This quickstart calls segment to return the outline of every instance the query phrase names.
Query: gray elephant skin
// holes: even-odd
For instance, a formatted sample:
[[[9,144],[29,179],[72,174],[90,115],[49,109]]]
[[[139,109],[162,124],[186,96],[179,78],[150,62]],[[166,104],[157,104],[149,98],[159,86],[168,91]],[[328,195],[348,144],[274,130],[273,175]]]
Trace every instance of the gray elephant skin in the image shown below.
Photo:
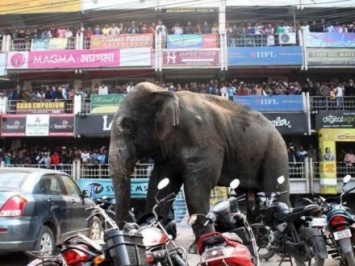
[[[125,97],[113,119],[110,142],[109,155],[109,167],[115,192],[118,221],[129,220],[128,212],[130,207],[131,197],[131,187],[130,176],[137,161],[141,158],[150,156],[154,161],[154,167],[149,182],[146,203],[146,211],[150,212],[155,203],[155,197],[159,181],[167,176],[170,180],[170,185],[159,192],[159,198],[172,192],[178,193],[183,184],[186,202],[189,213],[207,214],[209,209],[210,193],[215,186],[228,186],[234,178],[240,178],[240,189],[255,192],[260,191],[269,192],[274,191],[277,186],[277,178],[283,174],[285,182],[278,187],[278,191],[289,191],[288,160],[286,145],[282,137],[274,126],[262,114],[247,107],[218,96],[181,91],[175,93],[167,91],[152,83],[143,82],[136,85],[134,89]],[[203,233],[212,229],[202,228],[201,221],[192,226],[197,238]],[[288,199],[289,195],[285,194],[282,201],[289,203]]]

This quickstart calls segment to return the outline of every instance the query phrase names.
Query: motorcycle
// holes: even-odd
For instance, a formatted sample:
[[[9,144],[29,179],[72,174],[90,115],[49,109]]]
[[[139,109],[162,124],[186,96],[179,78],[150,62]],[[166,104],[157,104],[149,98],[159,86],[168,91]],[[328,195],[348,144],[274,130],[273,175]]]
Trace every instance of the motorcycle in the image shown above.
[[[56,252],[52,252],[48,254],[30,251],[26,252],[30,255],[37,258],[27,265],[31,266],[40,265],[82,266],[97,265],[108,266],[131,265],[142,265],[153,266],[157,265],[168,266],[187,266],[187,254],[184,248],[178,246],[173,242],[171,237],[160,222],[156,213],[156,209],[166,203],[175,199],[175,194],[173,193],[161,199],[156,198],[157,203],[153,208],[153,213],[156,219],[141,227],[136,223],[125,223],[121,231],[118,226],[106,211],[97,205],[87,209],[98,211],[92,215],[100,214],[103,218],[103,240],[99,241],[90,239],[84,235],[79,233],[66,239]],[[169,184],[169,179],[163,179],[158,185],[159,191]]]
[[[322,232],[326,237],[326,242],[330,248],[329,254],[335,259],[339,259],[342,265],[355,265],[354,251],[355,237],[355,219],[350,209],[346,207],[343,200],[351,191],[355,190],[355,187],[345,191],[345,186],[351,180],[351,176],[349,174],[343,178],[342,193],[337,197],[324,198],[320,196],[314,197],[312,201],[310,199],[304,198],[307,202],[314,202],[321,206],[324,214],[312,223],[312,227],[316,228]]]
[[[192,214],[189,220],[189,224],[192,225],[197,221],[198,216],[201,216],[205,219],[204,226],[211,224],[215,230],[215,232],[208,233],[201,236],[198,241],[198,250],[201,257],[199,265],[203,266],[212,265],[216,266],[223,265],[232,265],[255,266],[259,265],[259,261],[255,239],[253,232],[244,214],[239,210],[238,201],[245,200],[246,195],[244,194],[235,198],[231,196],[227,199],[216,202],[211,208],[207,215],[201,214]],[[234,190],[239,186],[239,180],[235,179],[230,183],[230,188]]]
[[[287,204],[278,201],[279,197],[288,192],[273,192],[269,194],[262,192],[257,193],[256,205],[253,210],[253,214],[262,222],[251,225],[256,236],[257,242],[275,253],[279,254],[281,258],[280,265],[285,261],[287,257],[294,258],[297,265],[305,265],[305,261],[310,263],[314,257],[316,266],[324,265],[325,260],[328,256],[325,241],[322,234],[317,230],[310,226],[312,217],[319,215],[321,212],[321,207],[317,204],[307,204],[309,205],[293,208],[289,208]],[[281,184],[284,182],[284,176],[278,177],[278,183]]]

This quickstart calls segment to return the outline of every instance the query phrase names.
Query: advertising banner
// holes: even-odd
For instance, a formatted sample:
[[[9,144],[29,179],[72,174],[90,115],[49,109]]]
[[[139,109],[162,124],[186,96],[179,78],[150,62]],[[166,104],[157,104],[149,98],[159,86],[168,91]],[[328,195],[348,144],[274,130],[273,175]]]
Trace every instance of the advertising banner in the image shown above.
[[[172,34],[167,36],[167,48],[170,49],[189,48],[187,49],[217,48],[217,34],[203,34],[205,35],[197,34],[186,34],[178,35]]]
[[[154,36],[151,32],[146,34],[131,34],[109,35],[92,35],[90,39],[90,49],[110,49],[125,48],[148,47],[153,47]]]
[[[289,7],[293,6],[298,8],[310,8],[325,7],[330,8],[332,7],[339,8],[339,2],[332,0],[324,0],[320,1],[310,0],[290,0],[286,1],[282,0],[226,0],[226,6],[240,6],[244,7],[249,6],[258,6],[259,8],[262,6],[273,7],[277,6],[284,7],[286,6]],[[342,8],[355,6],[355,0],[350,0],[348,1],[342,1],[341,6]]]
[[[110,136],[112,124],[113,116],[115,115],[111,114],[106,114],[102,115],[96,114],[90,114],[85,117],[76,117],[75,122],[75,128],[76,132],[75,133],[76,135],[99,136]]]
[[[321,48],[328,47],[337,48],[355,47],[355,33],[327,33],[309,32],[305,37],[306,47],[323,47]]]
[[[303,63],[302,48],[298,46],[290,46],[286,47],[228,47],[228,66],[247,66],[278,65],[302,65]]]
[[[0,76],[4,76],[6,73],[5,74],[6,58],[6,53],[0,53]]]
[[[281,134],[302,134],[307,133],[309,132],[306,113],[263,113],[263,114],[267,119],[271,121],[274,126],[278,129]]]
[[[60,101],[56,102],[17,102],[16,105],[16,113],[38,114],[44,114],[50,113],[54,114],[55,113],[65,113],[65,102],[61,102]]]
[[[339,110],[335,110],[329,111],[323,110],[325,111],[319,111],[316,115],[316,129],[318,130],[322,128],[355,128],[355,111]]]
[[[0,0],[0,14],[18,14],[41,13],[48,13],[71,12],[79,12],[81,9],[81,0],[62,0],[58,1],[48,0],[33,0],[29,1],[19,0]]]
[[[212,49],[190,50],[176,50],[170,49],[172,50],[163,50],[163,67],[167,68],[170,67],[190,67],[194,66],[194,67],[198,66],[205,67],[219,67],[220,61],[220,53],[219,49]]]
[[[153,56],[152,49],[152,48],[147,47],[144,47],[140,48],[123,48],[119,50],[120,52],[120,65],[121,67],[140,66],[151,66],[153,65],[152,54]]]
[[[107,10],[118,10],[137,9],[142,10],[146,8],[153,8],[153,10],[156,6],[156,1],[154,0],[150,1],[134,0],[122,0],[118,1],[106,0],[92,0],[94,1],[81,0],[82,10],[83,11],[89,11],[96,10],[94,11]]]
[[[110,94],[106,95],[92,94],[90,98],[90,113],[108,113],[113,114],[114,112],[115,114],[118,109],[119,105],[123,100],[127,94]]]
[[[0,118],[2,118],[1,132],[1,136],[7,136],[11,137],[20,136],[56,136],[61,137],[70,136],[74,136],[74,115],[70,114],[33,114],[29,115],[4,115]]]
[[[353,48],[343,49],[340,48],[336,49],[328,49],[324,48],[320,49],[314,48],[310,48],[312,49],[307,49],[308,57],[308,65],[311,66],[354,66],[355,64],[355,52]]]
[[[234,96],[233,99],[237,103],[248,106],[253,109],[262,112],[305,112],[305,101],[303,95],[286,95],[264,96],[254,96]]]

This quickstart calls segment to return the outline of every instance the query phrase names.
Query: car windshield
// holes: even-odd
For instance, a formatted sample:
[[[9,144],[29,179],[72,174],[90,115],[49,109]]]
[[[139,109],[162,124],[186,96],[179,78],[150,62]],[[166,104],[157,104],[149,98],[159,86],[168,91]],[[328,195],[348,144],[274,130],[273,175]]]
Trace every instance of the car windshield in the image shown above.
[[[3,188],[19,188],[23,182],[25,178],[28,173],[14,173],[8,172],[6,173],[0,173],[0,189]]]

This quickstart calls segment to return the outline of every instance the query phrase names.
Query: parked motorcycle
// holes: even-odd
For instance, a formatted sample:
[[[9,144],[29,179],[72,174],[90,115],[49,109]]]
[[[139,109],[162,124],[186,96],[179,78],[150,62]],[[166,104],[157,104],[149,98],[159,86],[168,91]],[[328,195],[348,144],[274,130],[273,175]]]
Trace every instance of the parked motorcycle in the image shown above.
[[[314,196],[312,200],[305,198],[303,199],[307,201],[316,203],[323,208],[323,215],[312,222],[312,227],[319,230],[327,237],[326,242],[330,248],[329,254],[335,259],[339,259],[342,265],[355,265],[354,251],[355,237],[355,219],[349,208],[345,206],[343,199],[353,191],[355,187],[345,191],[345,186],[351,180],[351,176],[348,175],[343,178],[342,193],[337,197],[324,198],[320,196]]]
[[[41,265],[83,266],[90,265],[110,266],[131,265],[142,265],[153,266],[157,265],[168,266],[187,266],[187,254],[184,248],[178,246],[173,242],[171,237],[160,222],[156,210],[158,207],[166,203],[175,199],[175,194],[173,193],[164,198],[157,200],[157,204],[153,207],[153,212],[155,219],[141,227],[135,223],[125,223],[123,230],[119,230],[118,226],[106,211],[97,204],[88,210],[96,210],[103,218],[103,241],[93,240],[79,233],[66,239],[55,253],[47,254],[35,252],[29,252],[27,253],[37,258],[29,264],[30,266]],[[158,186],[159,191],[169,184],[169,179],[163,179]]]
[[[238,201],[245,200],[246,195],[244,194],[238,197],[234,197],[230,196],[228,199],[219,201],[214,204],[207,215],[201,214],[195,214],[190,217],[189,224],[192,225],[196,222],[198,216],[202,216],[205,220],[204,225],[212,224],[216,232],[214,232],[202,235],[199,239],[198,244],[198,250],[201,257],[199,265],[203,266],[212,265],[216,266],[223,265],[239,265],[248,266],[259,265],[259,261],[255,239],[253,231],[248,222],[245,215],[239,210]],[[230,185],[231,189],[236,189],[239,185],[239,179],[234,179]]]
[[[257,193],[256,205],[252,213],[262,222],[250,225],[254,231],[258,245],[261,238],[263,240],[262,245],[273,251],[281,256],[280,266],[284,262],[287,257],[293,257],[298,265],[305,265],[305,262],[310,262],[314,257],[316,266],[324,265],[324,262],[328,255],[325,242],[322,233],[310,226],[312,217],[321,214],[321,207],[317,204],[307,204],[309,205],[293,208],[289,208],[287,204],[278,201],[279,197],[288,192],[284,192],[273,192],[269,194],[262,192]],[[278,183],[281,184],[285,181],[283,176],[278,178]],[[265,243],[267,239],[267,245]]]

